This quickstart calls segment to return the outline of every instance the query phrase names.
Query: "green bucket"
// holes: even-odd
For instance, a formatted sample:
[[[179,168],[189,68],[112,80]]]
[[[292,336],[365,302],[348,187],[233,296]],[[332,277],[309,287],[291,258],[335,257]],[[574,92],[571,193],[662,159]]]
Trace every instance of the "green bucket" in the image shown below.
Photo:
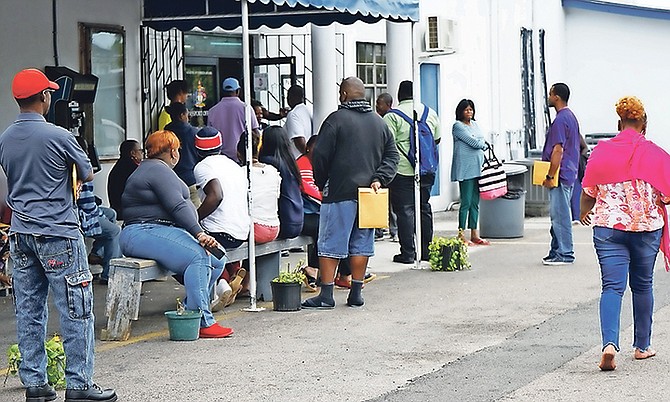
[[[171,341],[190,341],[199,339],[200,320],[202,315],[202,311],[197,311],[185,310],[181,315],[177,314],[177,311],[168,311],[164,313],[168,320],[169,336]]]

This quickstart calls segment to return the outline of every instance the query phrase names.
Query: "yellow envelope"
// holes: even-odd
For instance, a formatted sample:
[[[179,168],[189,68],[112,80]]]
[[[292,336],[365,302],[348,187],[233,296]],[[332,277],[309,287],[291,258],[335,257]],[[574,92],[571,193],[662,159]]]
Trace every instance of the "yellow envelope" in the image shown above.
[[[388,216],[389,206],[388,189],[381,189],[376,193],[370,188],[358,188],[358,210],[359,228],[384,228],[388,227]]]
[[[78,182],[77,172],[77,168],[76,164],[73,164],[72,169],[72,178],[73,194],[75,202],[79,197],[78,185],[77,180]]]
[[[533,185],[542,185],[548,174],[550,166],[550,162],[546,161],[539,161],[535,160],[533,167]],[[560,165],[554,177],[551,181],[552,187],[557,187],[560,168]]]

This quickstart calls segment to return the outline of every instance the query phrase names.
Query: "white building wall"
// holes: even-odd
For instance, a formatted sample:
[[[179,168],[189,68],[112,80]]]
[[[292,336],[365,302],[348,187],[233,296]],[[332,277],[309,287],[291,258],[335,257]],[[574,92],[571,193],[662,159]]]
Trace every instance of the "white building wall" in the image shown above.
[[[648,137],[670,151],[670,115],[667,111],[667,94],[670,83],[668,68],[670,64],[670,21],[621,15],[577,9],[566,9],[566,23],[567,75],[572,92],[570,105],[579,120],[582,133],[605,132],[616,132],[618,117],[613,106],[621,96],[636,95],[643,101],[649,117]]]
[[[126,98],[127,134],[128,138],[141,139],[140,46],[139,41],[139,29],[141,18],[141,3],[136,0],[68,0],[57,2],[59,64],[80,72],[79,22],[123,26],[125,30],[126,54]],[[11,81],[15,73],[26,67],[36,67],[42,69],[47,65],[54,65],[54,59],[52,33],[52,0],[2,0],[2,7],[5,12],[0,13],[0,56],[0,128],[2,131],[13,122],[18,112],[18,108],[11,94]],[[102,172],[96,174],[95,185],[96,193],[106,200],[106,177],[112,164],[105,164]]]

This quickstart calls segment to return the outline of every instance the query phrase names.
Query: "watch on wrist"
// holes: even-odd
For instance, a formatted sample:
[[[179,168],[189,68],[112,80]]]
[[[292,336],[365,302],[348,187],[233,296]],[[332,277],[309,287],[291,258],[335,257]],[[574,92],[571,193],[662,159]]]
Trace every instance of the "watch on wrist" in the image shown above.
[[[554,178],[555,177],[547,174],[545,177],[547,180],[553,180]]]

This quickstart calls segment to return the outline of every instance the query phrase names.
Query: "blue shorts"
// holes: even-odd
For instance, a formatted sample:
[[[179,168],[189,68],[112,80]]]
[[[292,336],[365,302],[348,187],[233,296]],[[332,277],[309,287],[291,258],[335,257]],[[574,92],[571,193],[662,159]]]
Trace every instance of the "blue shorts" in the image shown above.
[[[347,258],[349,256],[374,256],[374,229],[360,229],[358,226],[358,202],[353,200],[348,200],[334,203],[326,203],[322,204],[320,212],[318,245],[318,256],[339,259]]]

